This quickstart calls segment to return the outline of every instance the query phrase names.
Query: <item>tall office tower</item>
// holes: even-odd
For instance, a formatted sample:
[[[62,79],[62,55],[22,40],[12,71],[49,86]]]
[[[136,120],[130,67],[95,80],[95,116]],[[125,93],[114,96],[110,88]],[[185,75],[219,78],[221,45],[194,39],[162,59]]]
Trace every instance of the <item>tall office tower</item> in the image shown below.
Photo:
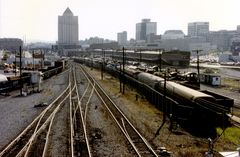
[[[68,7],[63,14],[62,16],[58,16],[58,45],[77,45],[78,43],[78,16],[74,16],[72,12]]]
[[[142,40],[146,40],[147,36],[147,35],[152,34],[156,35],[157,33],[157,23],[155,22],[151,22],[150,19],[142,19],[142,22],[141,23],[137,23],[136,26],[136,39],[137,41]]]
[[[237,28],[237,32],[240,33],[240,25],[238,25]]]
[[[194,22],[192,23],[188,23],[188,36],[195,37],[200,36],[204,36],[206,37],[209,33],[209,22]]]
[[[124,32],[117,33],[117,40],[119,45],[123,46],[127,44],[127,32],[126,31],[122,31]]]

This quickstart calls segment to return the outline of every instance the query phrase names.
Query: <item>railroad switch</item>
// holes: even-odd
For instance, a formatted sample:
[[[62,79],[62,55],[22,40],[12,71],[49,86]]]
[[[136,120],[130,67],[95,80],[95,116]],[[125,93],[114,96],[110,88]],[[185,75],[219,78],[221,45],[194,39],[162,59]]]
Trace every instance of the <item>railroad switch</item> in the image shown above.
[[[77,134],[74,138],[75,140],[82,143],[83,142],[85,142],[85,140],[84,136],[78,135]]]

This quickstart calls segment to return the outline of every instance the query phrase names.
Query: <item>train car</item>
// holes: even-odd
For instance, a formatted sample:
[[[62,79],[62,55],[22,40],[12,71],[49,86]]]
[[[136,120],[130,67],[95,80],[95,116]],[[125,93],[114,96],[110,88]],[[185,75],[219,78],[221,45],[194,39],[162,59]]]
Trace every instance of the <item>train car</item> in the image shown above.
[[[0,76],[0,93],[3,94],[3,93],[8,95],[10,91],[16,90],[16,89],[20,88],[22,82],[22,84],[29,84],[30,82],[30,77],[24,73],[23,72],[21,79],[20,76],[12,76],[8,77],[4,76]],[[6,79],[7,77],[7,81]]]
[[[43,72],[43,79],[47,79],[62,72],[62,70],[63,70],[61,66],[60,67],[56,67],[54,66],[52,67],[48,67],[48,69],[47,70]]]
[[[43,75],[43,79],[47,79],[62,72],[66,67],[67,61],[65,60],[57,60],[59,61],[55,61],[54,66],[50,66],[46,68],[39,70],[43,73],[42,77]]]
[[[61,68],[65,69],[66,63],[66,61],[64,60],[57,60],[59,61],[55,61],[54,66],[55,67],[63,67]]]
[[[8,89],[7,83],[8,85],[8,80],[6,76],[1,74],[0,75],[0,94],[5,93],[7,93]]]
[[[166,85],[167,91],[169,94],[174,96],[177,97],[177,96],[183,99],[185,99],[191,102],[195,102],[196,100],[200,98],[206,100],[211,101],[215,101],[215,98],[212,96],[196,90],[190,88],[179,84],[171,81],[167,81]],[[161,87],[162,89],[164,85],[161,82]]]
[[[230,109],[233,105],[232,100],[231,102],[226,100],[226,102],[224,99],[224,104],[221,98],[221,101],[217,100],[213,94],[210,94],[206,92],[203,92],[196,90],[190,88],[174,82],[172,81],[166,81],[166,94],[173,99],[179,103],[182,107],[195,109],[193,108],[200,108],[211,111],[213,113],[219,113],[230,112]],[[164,79],[162,78],[148,73],[142,72],[137,75],[137,79],[141,82],[146,84],[151,87],[162,93],[164,92]],[[225,105],[227,102],[229,104]]]
[[[158,84],[162,82],[163,84],[164,80],[164,79],[160,77],[153,75],[149,73],[143,72],[139,72],[141,73],[137,74],[137,79],[141,82],[155,89],[157,88]]]
[[[171,97],[177,101],[181,101],[181,104],[186,105],[192,105],[196,100],[201,98],[201,99],[213,102],[215,101],[214,97],[210,95],[204,93],[190,88],[179,84],[171,81],[166,81],[166,89],[167,95]],[[164,80],[163,78],[147,73],[143,72],[138,74],[138,80],[161,92],[163,92],[164,88]]]
[[[0,83],[2,83],[8,81],[7,77],[4,75],[0,74]]]
[[[124,72],[125,70],[125,73],[131,77],[135,78],[136,79],[138,74],[141,72],[134,67],[128,66],[129,67],[125,67]],[[118,68],[118,70],[119,70],[119,69]]]

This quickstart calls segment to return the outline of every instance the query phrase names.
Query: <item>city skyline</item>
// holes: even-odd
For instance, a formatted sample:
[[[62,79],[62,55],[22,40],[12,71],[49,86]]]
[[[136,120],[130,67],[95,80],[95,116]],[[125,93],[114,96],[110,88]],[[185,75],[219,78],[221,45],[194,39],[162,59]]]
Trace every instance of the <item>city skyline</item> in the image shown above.
[[[36,41],[57,41],[58,34],[57,25],[57,17],[63,13],[68,6],[78,18],[79,22],[79,40],[83,40],[87,38],[96,36],[108,39],[117,40],[117,32],[127,31],[128,35],[128,39],[133,38],[135,39],[136,23],[139,23],[143,18],[148,18],[157,23],[157,34],[162,34],[167,30],[182,30],[187,35],[187,25],[191,22],[209,22],[210,31],[226,29],[229,30],[236,30],[238,24],[240,26],[240,21],[237,21],[238,17],[238,7],[240,3],[238,0],[224,0],[220,1],[214,0],[209,1],[207,0],[151,0],[133,0],[129,1],[125,0],[120,1],[106,0],[99,1],[95,0],[54,0],[48,1],[44,0],[40,1],[22,0],[0,0],[0,38],[9,37],[26,38],[27,42],[35,40]]]

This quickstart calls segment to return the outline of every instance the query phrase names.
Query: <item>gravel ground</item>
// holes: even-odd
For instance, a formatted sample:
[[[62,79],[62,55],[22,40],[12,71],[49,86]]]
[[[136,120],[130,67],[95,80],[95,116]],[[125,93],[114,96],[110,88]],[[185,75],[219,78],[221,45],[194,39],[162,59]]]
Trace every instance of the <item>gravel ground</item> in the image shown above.
[[[94,154],[92,155],[98,157],[103,156],[133,156],[135,155],[131,153],[131,147],[126,143],[128,143],[117,126],[108,113],[108,112],[104,106],[95,93],[94,93],[92,97],[88,106],[87,121],[87,132],[91,147],[91,152]],[[88,85],[88,84],[84,78],[84,76],[77,72],[78,76],[77,74],[78,79],[81,78],[80,84],[79,92],[80,90],[80,98]],[[83,99],[83,103],[84,102],[88,101]]]
[[[88,127],[89,138],[92,148],[93,156],[99,157],[100,156],[135,156],[135,155],[131,153],[131,146],[126,143],[128,143],[120,130],[119,130],[117,125],[113,121],[105,107],[104,107],[102,103],[100,103],[98,99],[94,99],[97,96],[93,96],[93,101],[92,99],[91,104],[89,107],[88,117],[87,121]]]
[[[47,156],[70,156],[70,133],[70,128],[69,107],[69,103],[67,102],[68,103],[64,103],[57,113],[55,118],[54,119],[52,127],[53,128],[50,135],[49,142],[50,140]],[[68,99],[67,100],[68,102]]]
[[[34,108],[34,105],[38,104],[41,102],[47,102],[49,103],[56,97],[65,89],[67,80],[67,72],[65,72],[42,82],[42,90],[40,93],[36,93],[29,95],[25,97],[19,97],[19,92],[17,91],[11,93],[11,96],[7,97],[1,97],[0,100],[0,150],[21,132],[44,108]]]

